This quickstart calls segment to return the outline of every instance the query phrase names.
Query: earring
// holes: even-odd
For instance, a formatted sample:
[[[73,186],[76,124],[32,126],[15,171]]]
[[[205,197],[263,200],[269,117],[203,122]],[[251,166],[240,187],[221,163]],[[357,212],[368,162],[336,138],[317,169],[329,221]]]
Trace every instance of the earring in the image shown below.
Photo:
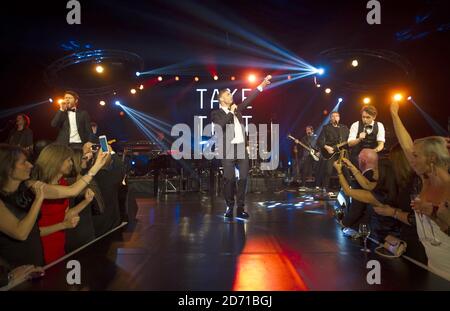
[[[430,167],[431,165],[431,174],[436,175],[436,172],[434,162],[431,162]]]

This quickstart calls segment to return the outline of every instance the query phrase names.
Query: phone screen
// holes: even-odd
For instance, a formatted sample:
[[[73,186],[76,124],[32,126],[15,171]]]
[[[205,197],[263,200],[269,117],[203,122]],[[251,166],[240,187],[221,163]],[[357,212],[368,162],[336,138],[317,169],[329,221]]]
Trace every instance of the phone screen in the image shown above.
[[[108,147],[106,135],[105,137],[104,135],[99,137],[100,147],[103,153],[104,152],[108,152]]]

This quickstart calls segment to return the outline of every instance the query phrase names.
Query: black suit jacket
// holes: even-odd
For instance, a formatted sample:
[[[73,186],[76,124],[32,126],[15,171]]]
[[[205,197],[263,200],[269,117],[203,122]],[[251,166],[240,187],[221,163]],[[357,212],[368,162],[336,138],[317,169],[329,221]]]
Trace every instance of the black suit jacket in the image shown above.
[[[61,144],[68,145],[70,137],[70,125],[67,111],[58,110],[51,122],[51,126],[59,129],[59,132],[56,141]],[[92,141],[92,134],[93,136],[89,115],[86,111],[77,109],[76,114],[76,120],[78,132],[80,137],[83,144],[89,141]]]
[[[226,133],[226,124],[234,124],[234,115],[231,113],[226,113],[223,109],[219,107],[211,112],[211,119],[215,126],[219,126],[222,128],[223,136],[224,147],[227,140]],[[241,104],[237,104],[237,108],[235,114],[241,124],[245,126],[243,121],[242,114],[243,110],[252,102],[255,97],[261,93],[257,88],[249,94],[249,95]],[[245,133],[244,134],[244,143],[247,139]],[[234,138],[235,137],[231,137],[230,140]]]

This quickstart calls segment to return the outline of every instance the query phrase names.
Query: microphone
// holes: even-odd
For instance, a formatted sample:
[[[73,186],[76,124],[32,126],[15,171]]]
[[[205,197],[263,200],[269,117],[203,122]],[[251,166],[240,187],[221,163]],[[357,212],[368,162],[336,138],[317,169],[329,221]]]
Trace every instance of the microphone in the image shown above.
[[[373,126],[371,125],[364,125],[364,132],[368,135],[370,130],[372,130]]]

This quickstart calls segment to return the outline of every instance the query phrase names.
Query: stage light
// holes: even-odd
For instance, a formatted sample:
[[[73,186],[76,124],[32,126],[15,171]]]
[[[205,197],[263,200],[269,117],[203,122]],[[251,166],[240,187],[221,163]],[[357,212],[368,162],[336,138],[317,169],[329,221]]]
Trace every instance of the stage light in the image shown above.
[[[105,106],[106,104],[106,102],[102,100],[98,103],[102,106]]]
[[[231,80],[234,81],[235,81],[235,76],[231,76]]]
[[[61,104],[65,101],[64,100],[60,98],[60,99],[57,100],[58,105],[59,104]]]
[[[199,81],[199,77],[196,76],[194,79],[197,83]]]
[[[330,94],[331,93],[331,89],[330,88],[326,88],[325,91],[325,93]]]
[[[125,114],[122,110],[119,114],[122,118]]]
[[[411,101],[412,100],[412,96],[408,96],[407,99],[407,100]]]
[[[143,90],[144,89],[144,85],[141,84],[139,87],[140,90]]]
[[[116,100],[118,101],[115,101],[115,105],[120,106],[121,105],[120,101]]]
[[[50,98],[47,100],[51,103],[53,103],[53,99],[51,98]]]
[[[137,163],[134,161],[132,161],[131,164],[134,165]]]
[[[213,78],[216,82],[218,80],[218,76],[216,75],[215,74]]]
[[[291,80],[291,75],[288,75],[287,79],[290,80]]]
[[[395,94],[393,97],[394,101],[401,101],[403,99],[403,95],[399,93]]]
[[[323,68],[318,68],[316,71],[317,74],[322,75],[326,72],[325,71]]]
[[[162,76],[160,76],[156,79],[158,79],[158,81],[162,81],[163,80]]]
[[[139,72],[137,72],[135,73],[138,78],[141,74],[140,72]]]
[[[248,81],[251,83],[254,83],[256,80],[256,76],[254,74],[250,74],[248,77]]]
[[[355,59],[354,61],[353,59],[351,64],[353,67],[357,67],[359,65],[358,60]]]
[[[179,76],[176,76],[175,79],[175,81],[179,81],[180,80]]]
[[[366,97],[363,99],[363,103],[365,104],[369,104],[371,101],[372,100],[368,97]]]
[[[341,103],[343,100],[343,98],[338,98],[338,103]]]
[[[291,166],[291,161],[288,161],[288,166]]]
[[[130,90],[131,95],[132,94],[136,94],[137,90],[136,92],[136,88],[135,90],[134,88]]]
[[[319,88],[322,86],[320,84],[316,84],[316,87]]]
[[[95,67],[95,69],[97,73],[101,73],[100,74],[104,72],[104,70],[103,66],[99,65]]]

